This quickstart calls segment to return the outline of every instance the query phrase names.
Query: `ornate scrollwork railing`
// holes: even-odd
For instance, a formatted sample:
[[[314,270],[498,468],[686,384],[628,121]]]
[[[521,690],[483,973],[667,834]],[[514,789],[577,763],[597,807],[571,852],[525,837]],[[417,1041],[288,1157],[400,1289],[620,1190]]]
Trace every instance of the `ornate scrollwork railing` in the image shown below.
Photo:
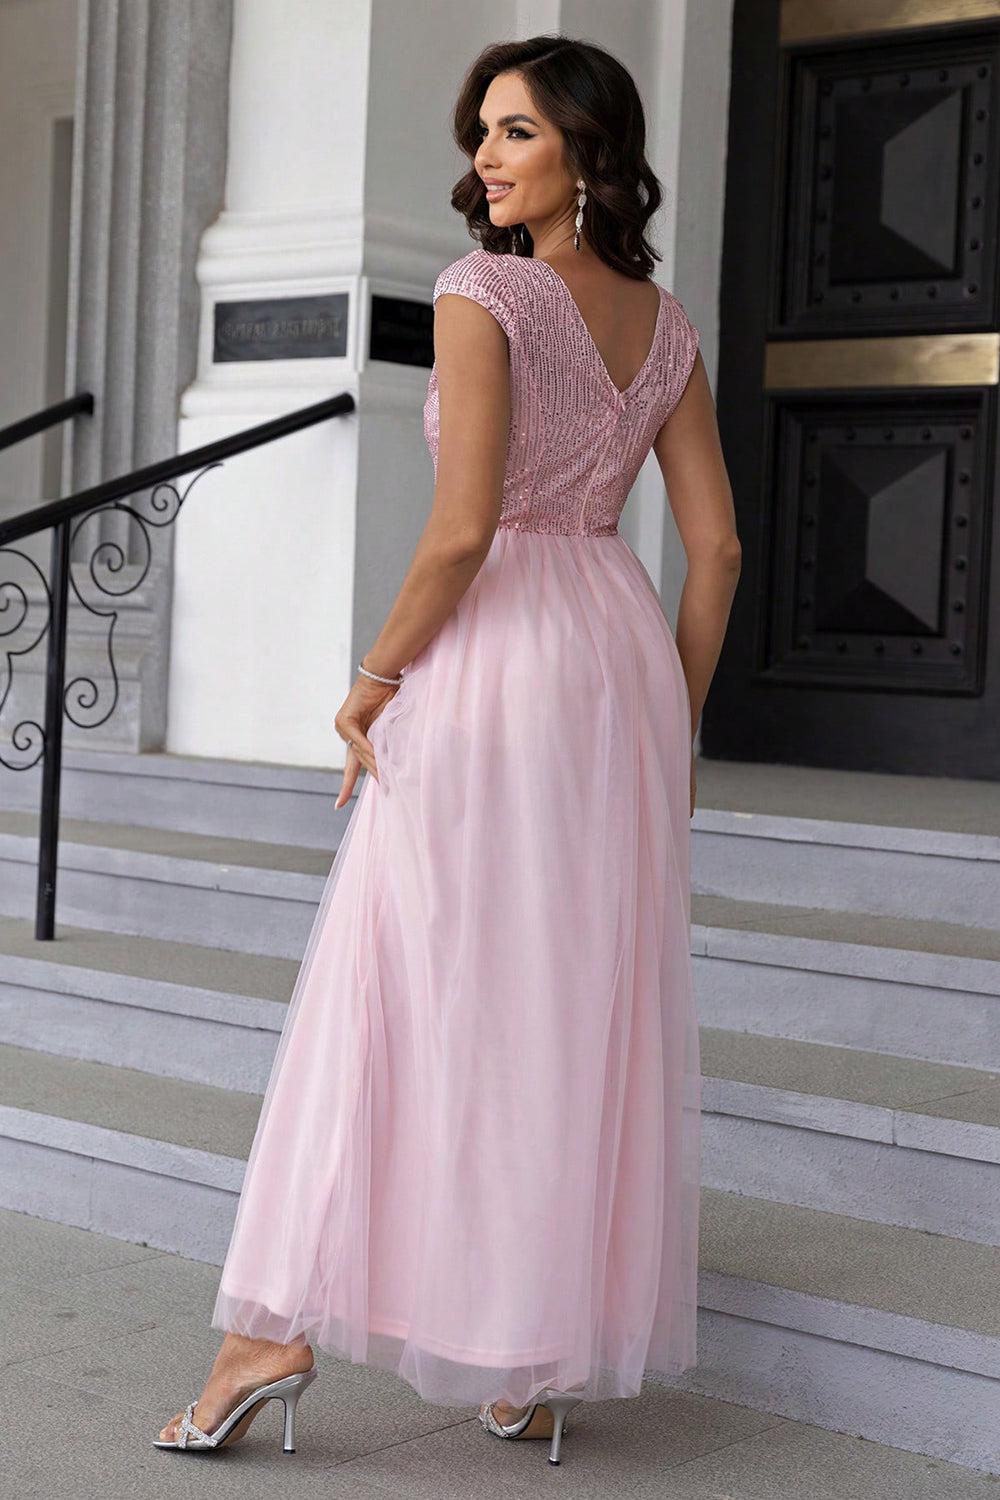
[[[83,595],[70,566],[71,551],[82,527],[100,513],[124,514],[137,529],[146,555],[135,578],[129,574],[121,588],[111,586],[130,560],[119,539],[99,537],[82,570],[98,594],[115,601],[135,591],[146,578],[154,556],[150,527],[163,528],[173,523],[198,479],[229,457],[355,409],[355,401],[347,392],[181,454],[0,523],[0,658],[4,670],[0,691],[0,726],[12,692],[15,664],[48,637],[44,724],[26,717],[13,727],[9,740],[17,759],[13,761],[0,754],[0,768],[26,771],[43,762],[35,937],[53,938],[63,718],[80,728],[94,728],[106,722],[118,703],[119,681],[114,659],[114,631],[120,610],[102,608]],[[107,622],[107,654],[112,682],[111,702],[98,718],[82,718],[100,703],[100,687],[93,677],[80,675],[65,683],[69,589],[87,612]],[[0,448],[76,412],[93,408],[92,397],[75,397],[0,434]],[[48,580],[36,561],[11,543],[52,527],[51,565]],[[153,516],[122,502],[148,491]],[[32,620],[32,599],[40,583],[41,621]],[[181,494],[173,481],[196,471]]]
[[[84,527],[102,513],[126,514],[134,525],[145,553],[137,573],[130,572],[123,588],[112,584],[134,558],[116,538],[99,537],[80,567],[92,583],[95,593],[113,601],[136,591],[146,579],[154,556],[149,527],[165,528],[174,522],[196,482],[212,469],[222,466],[219,462],[208,465],[192,477],[181,494],[176,485],[164,480],[150,492],[148,504],[159,516],[146,515],[133,506],[117,501],[88,510],[71,529],[69,541],[70,556],[77,556],[76,540]],[[32,558],[18,549],[0,547],[0,647],[5,657],[0,696],[0,726],[15,680],[15,658],[27,656],[42,641],[50,627],[53,598],[44,574]],[[101,700],[101,687],[96,679],[81,673],[66,683],[63,692],[63,714],[77,729],[95,729],[108,721],[119,703],[119,679],[114,656],[114,631],[120,614],[117,608],[101,609],[80,587],[72,566],[68,575],[69,586],[81,607],[94,617],[107,621],[106,654],[111,684],[110,702],[98,718],[91,713]],[[46,736],[42,724],[26,718],[13,726],[10,736],[11,746],[22,756],[14,762],[0,751],[0,765],[11,771],[26,771],[37,765],[45,752]],[[41,621],[31,620],[30,591],[21,583],[4,575],[4,565],[13,557],[37,575],[42,597]],[[20,611],[6,619],[12,609]]]
[[[92,415],[94,408],[94,398],[91,392],[81,392],[4,427],[0,432],[0,452],[79,415]],[[51,611],[51,596],[46,578],[32,557],[9,547],[4,555],[17,558],[26,571],[36,573],[44,597],[43,622],[36,636],[23,639],[20,645],[9,644],[5,651],[4,673],[0,695],[0,721],[13,679],[13,657],[27,654],[37,646],[48,628]],[[30,610],[30,590],[14,578],[5,580],[0,572],[0,642],[14,640],[27,621]],[[44,748],[44,729],[36,721],[27,720],[14,727],[11,738],[14,749],[28,753],[36,743],[39,751],[33,758],[19,765],[9,762],[0,754],[0,764],[10,769],[25,769],[35,765]]]
[[[4,643],[4,658],[3,685],[0,694],[0,720],[14,681],[14,658],[29,654],[40,643],[49,627],[51,596],[45,575],[32,558],[18,549],[0,549],[0,559],[15,558],[36,575],[45,600],[42,623],[36,631],[30,623],[30,590],[15,578],[5,578],[0,571],[0,644]],[[14,726],[11,732],[11,742],[15,751],[29,754],[34,746],[38,748],[32,758],[18,762],[10,761],[0,752],[0,764],[11,770],[29,769],[36,764],[44,750],[44,729],[34,720],[26,719]],[[23,629],[21,644],[15,644]]]

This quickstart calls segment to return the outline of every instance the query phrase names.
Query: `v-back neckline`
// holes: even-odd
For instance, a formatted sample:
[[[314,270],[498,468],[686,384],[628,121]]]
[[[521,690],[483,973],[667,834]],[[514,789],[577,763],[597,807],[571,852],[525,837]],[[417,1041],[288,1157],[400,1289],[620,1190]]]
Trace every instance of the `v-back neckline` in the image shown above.
[[[559,285],[574,316],[585,336],[596,364],[606,383],[619,400],[629,396],[645,374],[652,363],[656,353],[664,311],[665,297],[659,283],[652,283],[657,287],[658,304],[652,339],[647,355],[633,378],[625,388],[619,388],[613,379],[577,303],[564,278],[550,263],[538,257],[518,257],[544,266]]]

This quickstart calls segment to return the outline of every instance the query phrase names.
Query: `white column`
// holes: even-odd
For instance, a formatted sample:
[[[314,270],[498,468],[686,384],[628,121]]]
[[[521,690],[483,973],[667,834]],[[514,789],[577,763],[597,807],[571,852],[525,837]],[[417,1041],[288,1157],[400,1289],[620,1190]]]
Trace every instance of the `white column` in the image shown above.
[[[198,375],[182,398],[178,447],[187,450],[347,389],[360,401],[359,373],[364,345],[363,208],[370,16],[365,0],[235,0],[225,209],[203,238],[198,268],[202,308]],[[230,459],[197,482],[177,522],[168,748],[176,752],[314,765],[341,764],[343,747],[330,722],[349,684],[356,643],[353,622],[359,495],[359,417],[355,412]],[[350,294],[346,357],[212,363],[215,302],[339,291]]]

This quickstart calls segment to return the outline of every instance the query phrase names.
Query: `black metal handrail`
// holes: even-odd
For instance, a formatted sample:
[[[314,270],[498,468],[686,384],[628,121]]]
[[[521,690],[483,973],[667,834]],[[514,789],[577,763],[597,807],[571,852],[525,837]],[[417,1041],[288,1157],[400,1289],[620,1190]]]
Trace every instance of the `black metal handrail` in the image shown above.
[[[26,719],[15,726],[10,739],[16,751],[30,752],[34,741],[39,746],[33,758],[15,765],[0,756],[0,765],[12,770],[29,770],[42,759],[42,777],[35,938],[53,939],[57,866],[63,714],[80,727],[91,728],[105,722],[117,703],[118,685],[111,645],[117,610],[95,610],[80,593],[69,567],[72,545],[81,526],[102,508],[127,514],[140,528],[148,553],[145,569],[126,587],[115,590],[102,583],[96,570],[97,554],[110,573],[118,573],[127,560],[120,544],[107,538],[99,540],[88,563],[88,576],[96,588],[112,599],[134,591],[145,578],[152,555],[148,527],[172,524],[196,481],[224,459],[355,409],[354,397],[345,392],[240,432],[136,470],[0,523],[0,550],[19,559],[40,578],[47,605],[47,619],[35,638],[20,650],[7,650],[7,677],[0,703],[1,715],[13,678],[12,658],[32,650],[48,629],[44,726]],[[108,648],[114,687],[113,703],[101,719],[83,725],[72,715],[65,681],[68,593],[71,585],[80,603],[93,614],[109,619]],[[21,628],[30,610],[27,587],[0,577],[0,640]],[[49,583],[32,558],[8,544],[52,527]],[[101,697],[97,682],[81,676],[68,686],[76,691],[76,705],[90,707]],[[151,488],[150,506],[162,514],[158,520],[121,503],[123,499]],[[9,607],[6,590],[20,597],[21,611],[12,625],[4,626],[3,618]],[[171,481],[198,469],[181,495]],[[168,500],[156,497],[159,490],[167,490],[176,503],[167,515]]]
[[[25,514],[0,522],[0,546],[61,523],[91,509],[166,483],[204,465],[212,466],[226,458],[246,451],[327,419],[354,410],[355,402],[350,393],[343,393],[187,452],[178,454],[113,479],[104,481],[75,495],[44,504]]]
[[[0,430],[0,450],[10,447],[32,436],[79,414],[94,414],[94,396],[88,392],[83,392],[49,406]]]

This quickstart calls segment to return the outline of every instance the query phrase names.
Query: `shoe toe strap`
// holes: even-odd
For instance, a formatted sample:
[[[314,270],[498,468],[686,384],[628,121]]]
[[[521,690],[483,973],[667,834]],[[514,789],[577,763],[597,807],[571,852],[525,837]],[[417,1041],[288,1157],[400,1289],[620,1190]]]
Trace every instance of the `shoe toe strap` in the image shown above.
[[[210,1446],[216,1446],[217,1439],[206,1433],[193,1422],[192,1417],[197,1401],[189,1402],[178,1428],[179,1434],[179,1447],[187,1447],[188,1437],[194,1437],[203,1441]]]

